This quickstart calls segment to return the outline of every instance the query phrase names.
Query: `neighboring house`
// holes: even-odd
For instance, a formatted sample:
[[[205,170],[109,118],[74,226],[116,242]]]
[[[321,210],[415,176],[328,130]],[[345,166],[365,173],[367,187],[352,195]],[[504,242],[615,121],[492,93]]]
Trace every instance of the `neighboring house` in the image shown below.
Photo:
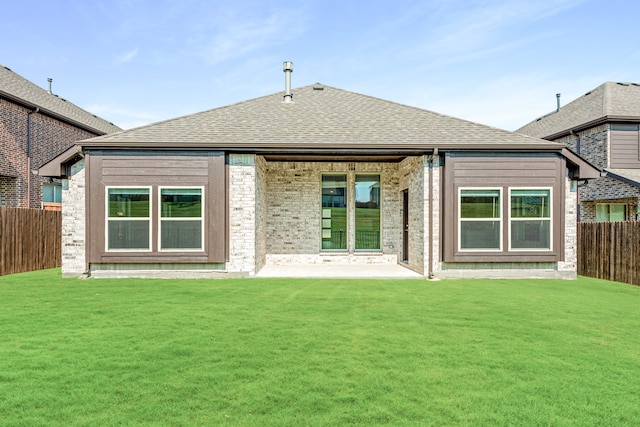
[[[638,204],[640,193],[640,85],[635,83],[621,83],[607,82],[561,108],[522,127],[517,132],[565,144],[583,158],[605,171],[605,176],[579,186],[580,213],[580,221],[621,221],[638,219]]]
[[[41,169],[41,173],[68,179],[68,190],[63,191],[63,274],[69,276],[87,274],[95,276],[160,275],[181,272],[182,276],[253,276],[266,264],[324,264],[328,270],[335,264],[399,263],[427,277],[477,276],[576,277],[576,181],[597,177],[600,172],[558,144],[319,84],[296,88],[292,101],[289,87],[283,92],[110,135],[79,141],[78,146]]]
[[[0,205],[13,207],[30,208],[60,209],[61,190],[60,181],[42,177],[34,173],[45,163],[73,145],[76,141],[119,131],[120,128],[35,85],[4,66],[0,65]]]

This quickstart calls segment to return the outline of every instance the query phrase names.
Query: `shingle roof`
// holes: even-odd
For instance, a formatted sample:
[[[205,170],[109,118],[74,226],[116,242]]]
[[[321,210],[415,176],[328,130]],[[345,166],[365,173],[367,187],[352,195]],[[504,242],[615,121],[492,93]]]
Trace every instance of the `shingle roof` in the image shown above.
[[[323,148],[405,148],[454,147],[498,148],[510,145],[526,148],[556,149],[562,147],[558,144],[400,104],[320,84],[316,84],[293,89],[293,103],[284,103],[282,92],[199,113],[87,140],[80,142],[82,146],[163,147],[251,148],[255,149],[279,147],[287,149],[318,147]]]
[[[550,113],[527,124],[516,131],[528,135],[541,138],[551,137],[584,124],[590,123],[606,117],[635,117],[640,119],[640,84],[634,83],[621,83],[607,82],[564,106],[557,112]]]
[[[54,116],[85,128],[97,134],[106,134],[121,131],[122,129],[115,125],[82,109],[74,104],[48,92],[36,85],[4,66],[0,65],[0,96],[5,96],[17,102],[21,102],[34,107],[38,107],[44,112]]]

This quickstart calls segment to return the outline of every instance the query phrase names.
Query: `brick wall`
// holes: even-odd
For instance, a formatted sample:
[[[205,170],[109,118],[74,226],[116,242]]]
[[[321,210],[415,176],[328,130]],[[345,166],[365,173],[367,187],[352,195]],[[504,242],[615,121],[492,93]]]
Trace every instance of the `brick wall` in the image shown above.
[[[366,163],[290,162],[266,162],[267,191],[266,204],[266,249],[269,262],[287,263],[292,262],[314,263],[319,262],[347,262],[351,263],[396,262],[401,245],[401,196],[399,185],[398,165],[394,163]],[[349,223],[353,224],[355,195],[352,189],[355,181],[355,175],[361,173],[380,173],[382,192],[382,234],[381,239],[382,251],[378,254],[365,254],[354,253],[353,243],[355,239],[355,232],[352,227],[348,228],[348,255],[332,254],[320,255],[321,239],[321,176],[326,173],[343,173],[347,175],[348,187],[348,211]]]
[[[603,203],[627,203],[627,218],[635,220],[640,192],[638,188],[609,177],[603,177],[594,180],[590,180],[580,186],[579,192],[580,208],[580,221],[588,222],[596,220],[596,201]],[[610,141],[610,124],[605,124],[581,131],[574,135],[568,135],[555,141],[564,143],[570,148],[575,151],[588,161],[597,166],[604,169],[609,167]]]
[[[71,175],[69,179],[63,180],[62,203],[63,207],[62,212],[62,273],[63,277],[69,277],[80,276],[86,271],[86,237],[85,218],[86,214],[85,193],[85,161],[82,159],[71,167]]]
[[[565,178],[565,196],[564,194],[565,209],[564,228],[565,226],[564,245],[564,261],[557,262],[557,271],[567,273],[571,276],[577,272],[577,217],[578,195],[576,190],[572,187],[570,179]]]
[[[27,159],[28,145],[28,120],[31,115],[31,162],[30,169],[34,171],[71,146],[74,142],[96,136],[96,134],[86,131],[39,113],[33,113],[29,114],[30,110],[4,99],[0,99],[0,176],[0,183],[2,194],[1,203],[6,206],[19,207],[42,208],[42,185],[51,182],[48,178],[38,176],[30,173]]]
[[[256,225],[256,156],[249,154],[230,154],[228,158],[229,168],[229,260],[226,271],[234,273],[246,273],[253,276],[256,272]]]
[[[425,182],[425,175],[429,169],[425,169],[425,157],[408,157],[401,162],[399,166],[400,174],[400,189],[407,189],[409,200],[409,224],[408,267],[413,270],[421,274],[424,274],[426,256],[425,251],[425,237],[426,223],[428,226],[428,216],[425,224],[425,204],[427,201],[425,198],[425,187],[426,189],[429,181]]]

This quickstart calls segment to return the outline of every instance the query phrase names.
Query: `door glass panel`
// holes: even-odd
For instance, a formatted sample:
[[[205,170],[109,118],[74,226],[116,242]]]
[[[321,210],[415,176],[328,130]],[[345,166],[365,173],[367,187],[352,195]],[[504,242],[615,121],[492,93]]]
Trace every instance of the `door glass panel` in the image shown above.
[[[380,175],[357,175],[355,183],[356,200],[355,203],[355,250],[367,250],[365,249],[378,250],[381,248],[380,243],[380,208],[381,196]]]
[[[321,233],[322,249],[333,250],[346,250],[347,246],[347,182],[346,175],[323,175],[322,180]]]

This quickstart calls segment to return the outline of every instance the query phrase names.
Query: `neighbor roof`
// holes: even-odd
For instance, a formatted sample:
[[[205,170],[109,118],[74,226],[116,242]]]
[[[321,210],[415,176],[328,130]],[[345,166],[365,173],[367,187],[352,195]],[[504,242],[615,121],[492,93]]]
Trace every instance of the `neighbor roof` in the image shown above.
[[[564,133],[584,127],[596,125],[601,121],[609,120],[640,119],[640,83],[624,83],[606,82],[593,90],[555,111],[531,122],[516,131],[527,135],[541,138],[552,139],[560,136]]]
[[[4,66],[0,65],[0,96],[24,105],[30,108],[38,107],[44,113],[53,117],[80,127],[99,135],[121,131],[122,129],[111,123],[86,111],[66,100],[50,93],[36,85]]]
[[[313,148],[328,149],[393,149],[466,148],[489,149],[507,147],[541,149],[561,149],[562,145],[519,134],[352,92],[317,83],[294,89],[293,103],[284,103],[282,92],[199,113],[79,142],[84,147],[119,147],[128,148],[161,147],[167,148],[194,147],[253,150],[258,151],[276,148],[294,151]]]

